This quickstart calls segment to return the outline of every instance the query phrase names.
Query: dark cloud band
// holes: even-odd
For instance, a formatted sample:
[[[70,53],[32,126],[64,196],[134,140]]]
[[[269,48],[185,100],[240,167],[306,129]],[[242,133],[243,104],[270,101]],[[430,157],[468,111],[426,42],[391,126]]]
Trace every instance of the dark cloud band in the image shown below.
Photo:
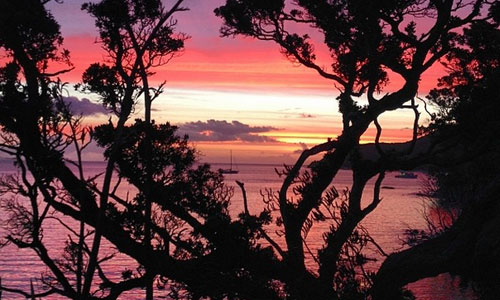
[[[68,105],[71,112],[76,115],[88,116],[100,114],[108,114],[109,112],[101,105],[93,102],[86,98],[79,99],[76,97],[71,96],[71,97],[63,97],[64,102]]]
[[[234,120],[230,123],[224,120],[214,120],[212,119],[205,122],[200,121],[185,123],[178,128],[181,133],[189,134],[190,140],[197,141],[232,141],[255,142],[275,142],[275,139],[265,136],[257,135],[261,133],[277,130],[277,128],[269,126],[252,126]]]

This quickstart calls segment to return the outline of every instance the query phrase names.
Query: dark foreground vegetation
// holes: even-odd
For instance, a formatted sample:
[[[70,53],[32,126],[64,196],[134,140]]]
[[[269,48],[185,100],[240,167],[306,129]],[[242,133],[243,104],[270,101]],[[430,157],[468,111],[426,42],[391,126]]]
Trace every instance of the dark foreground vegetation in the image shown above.
[[[184,1],[132,0],[106,0],[85,4],[81,8],[93,16],[107,59],[88,66],[77,89],[97,96],[113,118],[96,128],[87,128],[65,103],[63,93],[70,88],[57,77],[73,68],[57,23],[45,6],[50,0],[0,1],[0,47],[5,58],[0,73],[0,101],[1,151],[15,159],[20,175],[1,177],[2,208],[9,212],[5,242],[32,249],[48,268],[41,279],[47,290],[37,292],[36,298],[56,293],[71,299],[115,299],[128,289],[145,288],[147,299],[153,299],[155,287],[167,288],[172,298],[207,299],[404,299],[412,296],[401,288],[409,282],[447,272],[459,273],[481,284],[486,298],[498,289],[500,238],[499,172],[493,171],[491,178],[477,178],[481,188],[465,200],[461,214],[449,229],[403,251],[389,255],[376,274],[363,271],[368,259],[362,250],[375,242],[358,224],[380,204],[380,190],[386,171],[409,170],[428,164],[443,169],[484,161],[498,162],[500,47],[500,5],[498,1],[420,0],[362,1],[297,0],[287,4],[282,0],[251,1],[229,0],[214,11],[223,21],[221,35],[227,37],[241,35],[273,43],[291,61],[312,69],[336,88],[343,126],[338,138],[305,150],[295,164],[282,170],[282,190],[267,195],[268,208],[259,213],[246,211],[232,219],[227,211],[232,191],[225,186],[222,175],[205,165],[195,167],[196,153],[185,137],[176,137],[174,125],[157,123],[151,119],[152,102],[163,92],[163,85],[153,86],[150,81],[156,67],[165,65],[183,49],[186,35],[175,32],[175,14],[186,9]],[[401,109],[414,111],[414,139],[403,145],[381,146],[382,127],[377,120],[385,113]],[[63,215],[76,222],[61,256],[56,258],[44,242],[43,228],[47,219]],[[102,244],[108,242],[135,261],[140,267],[124,273],[120,281],[110,281],[102,265],[109,259]],[[107,164],[99,185],[84,176],[81,155],[92,141],[102,147]],[[422,74],[441,61],[446,64],[448,74],[424,100],[417,97]],[[308,35],[290,31],[301,26],[320,32],[332,58],[327,69],[317,64],[314,43]],[[340,193],[330,186],[339,170],[349,160],[353,170],[353,183],[348,193]],[[363,156],[359,139],[373,123],[378,131],[374,144],[379,156],[369,159]],[[329,224],[321,248],[310,251],[303,237],[318,223]],[[420,112],[427,102],[438,108],[427,127],[419,128]],[[361,200],[367,181],[376,176],[372,202],[363,208]],[[123,199],[116,191],[125,180],[139,192]],[[283,240],[274,240],[265,230],[272,223],[282,228]],[[145,116],[134,121],[129,119],[141,99]],[[305,171],[300,171],[308,157],[324,154]],[[77,159],[69,162],[63,154],[70,148],[77,152]],[[395,75],[403,79],[401,85],[385,89]],[[306,256],[317,262],[317,268],[306,267]],[[31,293],[2,286],[2,290],[27,295]]]

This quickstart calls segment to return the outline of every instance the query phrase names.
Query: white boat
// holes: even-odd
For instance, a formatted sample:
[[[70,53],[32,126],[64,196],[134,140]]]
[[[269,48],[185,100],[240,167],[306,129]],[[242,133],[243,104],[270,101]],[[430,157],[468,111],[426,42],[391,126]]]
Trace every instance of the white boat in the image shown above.
[[[230,150],[230,168],[228,169],[219,169],[219,171],[223,174],[235,174],[239,173],[239,171],[235,169],[233,169],[232,164],[233,164],[232,159],[232,150]]]
[[[403,171],[402,173],[401,171],[399,175],[395,175],[396,178],[414,179],[415,179],[419,176],[418,175],[412,172],[407,172]]]

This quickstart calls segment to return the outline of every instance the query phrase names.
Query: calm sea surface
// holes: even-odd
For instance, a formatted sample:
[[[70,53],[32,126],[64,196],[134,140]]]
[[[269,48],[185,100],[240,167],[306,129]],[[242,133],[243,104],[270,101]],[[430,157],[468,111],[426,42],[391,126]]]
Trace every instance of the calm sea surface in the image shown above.
[[[418,179],[405,179],[395,178],[396,173],[388,173],[384,181],[381,195],[383,199],[375,211],[366,218],[362,224],[383,249],[388,253],[402,249],[403,232],[408,228],[425,229],[426,227],[422,214],[427,207],[425,199],[416,195],[422,188],[422,182],[425,178],[425,174],[418,172]],[[228,184],[235,187],[235,192],[230,209],[232,214],[236,215],[243,210],[243,202],[240,190],[236,187],[235,180],[244,181],[249,201],[249,208],[251,213],[259,213],[264,206],[260,192],[267,188],[278,192],[281,185],[281,179],[275,174],[275,169],[281,166],[259,165],[238,165],[239,174],[226,174],[226,180]],[[0,275],[3,285],[13,288],[21,288],[29,291],[30,277],[37,291],[41,291],[41,284],[38,279],[47,270],[37,259],[33,252],[10,245],[0,249]],[[447,274],[423,280],[411,284],[407,287],[412,290],[419,300],[447,300],[474,299],[470,290],[461,290],[459,278],[453,278]],[[62,228],[56,220],[49,220],[44,228],[44,241],[52,256],[57,257],[61,252],[70,233]],[[119,280],[121,273],[126,270],[134,270],[137,266],[126,256],[119,254],[104,266],[106,272],[110,274],[111,279]],[[309,247],[314,250],[319,248],[322,241],[321,234],[328,229],[328,225],[315,227],[309,234],[307,240]],[[335,181],[335,187],[340,191],[350,186],[352,174],[349,170],[341,170]],[[103,170],[103,163],[86,163],[85,175],[97,174]],[[8,174],[17,173],[10,162],[0,161],[0,174]],[[144,299],[144,291],[136,290],[123,295],[120,299]],[[364,206],[372,200],[373,180],[366,187],[364,198]],[[3,292],[3,299],[25,299],[14,294]],[[134,189],[123,186],[120,192],[124,194]],[[4,225],[5,211],[0,211],[0,222]],[[229,167],[222,164],[213,164],[214,169]],[[167,298],[159,291],[155,294],[158,299]],[[0,227],[0,236],[4,237],[5,229]],[[106,244],[110,252],[116,251],[110,245]],[[372,257],[377,257],[377,253],[366,253]],[[60,297],[52,296],[45,299],[61,299]],[[309,264],[314,268],[312,259]],[[68,222],[74,227],[75,223]],[[275,231],[270,227],[270,232]]]

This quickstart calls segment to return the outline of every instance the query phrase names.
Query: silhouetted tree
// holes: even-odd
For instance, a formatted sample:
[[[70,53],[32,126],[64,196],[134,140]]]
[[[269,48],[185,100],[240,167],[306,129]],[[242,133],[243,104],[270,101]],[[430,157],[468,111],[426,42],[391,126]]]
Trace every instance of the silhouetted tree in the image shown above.
[[[15,199],[5,201],[4,207],[12,213],[9,223],[12,227],[7,239],[18,246],[35,250],[50,271],[43,280],[50,290],[37,296],[56,293],[75,299],[102,298],[95,295],[93,280],[96,269],[101,281],[100,289],[106,292],[103,297],[113,299],[124,291],[137,287],[148,287],[148,297],[152,298],[151,284],[157,273],[149,271],[127,274],[120,283],[111,282],[102,270],[101,263],[112,258],[106,253],[99,255],[103,231],[129,246],[140,243],[145,247],[146,253],[156,251],[167,256],[183,253],[168,246],[175,241],[169,235],[178,234],[180,239],[191,239],[182,222],[173,215],[168,217],[159,211],[155,216],[151,214],[153,184],[161,186],[164,192],[177,201],[201,202],[190,208],[199,212],[204,209],[226,217],[228,190],[223,186],[221,175],[210,171],[207,166],[191,169],[195,159],[194,150],[187,145],[186,140],[174,136],[175,128],[168,124],[157,126],[151,122],[151,102],[162,92],[162,87],[150,88],[148,81],[152,68],[166,64],[183,46],[184,35],[173,33],[175,22],[171,17],[173,13],[184,10],[178,1],[168,9],[159,1],[103,1],[98,4],[86,4],[82,6],[95,16],[103,44],[113,65],[94,64],[84,73],[81,89],[99,94],[104,105],[117,115],[117,122],[96,128],[97,143],[107,146],[106,155],[108,162],[101,187],[83,177],[81,151],[89,142],[89,130],[79,126],[79,119],[73,116],[61,97],[61,84],[52,78],[59,74],[47,74],[45,70],[51,64],[67,58],[68,53],[56,54],[62,42],[58,25],[43,6],[48,1],[20,1],[16,3],[2,3],[2,28],[0,45],[11,60],[2,70],[1,92],[2,108],[2,150],[14,156],[22,176],[5,177],[3,181],[4,195],[12,193],[28,198],[30,206]],[[94,227],[94,232],[86,233],[82,224],[79,232],[73,232],[78,239],[76,243],[70,240],[60,261],[49,256],[42,239],[43,223],[53,209]],[[111,183],[116,168],[120,171],[119,178],[126,178],[141,191],[130,203],[115,194],[121,180],[113,187]],[[145,102],[145,120],[132,127],[125,125],[137,101],[142,95]],[[75,175],[68,167],[63,159],[63,151],[73,143],[77,150],[79,175]],[[159,234],[166,239],[152,247],[152,238]],[[138,156],[126,161],[125,148]],[[203,251],[202,241],[196,241],[192,247]],[[84,239],[93,234],[93,243],[88,247]],[[142,257],[150,266],[156,263],[149,258]],[[115,227],[105,220],[109,215]],[[144,172],[130,172],[135,168]],[[69,126],[70,134],[65,133]]]
[[[110,126],[107,137],[114,137],[106,142],[108,149],[107,153],[108,166],[113,166],[117,158],[123,155],[118,149],[123,149],[121,144],[123,123],[128,119],[136,100],[143,95],[145,114],[145,126],[140,126],[141,131],[132,131],[137,138],[144,135],[146,140],[141,144],[142,160],[137,160],[135,167],[143,167],[143,172],[135,174],[135,184],[143,196],[136,199],[142,206],[144,217],[143,242],[146,247],[151,247],[151,230],[150,225],[152,201],[151,196],[155,172],[153,168],[154,160],[151,136],[159,129],[166,130],[164,127],[151,127],[151,103],[162,93],[164,82],[157,88],[151,87],[148,78],[153,74],[152,69],[165,64],[183,48],[185,38],[184,34],[175,34],[173,30],[176,23],[171,17],[173,13],[184,10],[180,5],[183,1],[176,1],[171,9],[166,9],[160,1],[114,1],[108,0],[97,4],[87,3],[82,7],[95,17],[101,40],[113,65],[94,64],[85,72],[83,89],[97,93],[101,96],[103,102],[114,110],[120,119],[116,127]],[[152,284],[148,286],[147,299],[153,299]],[[112,173],[108,171],[105,185],[109,185]],[[98,240],[99,236],[97,233],[93,244],[99,246]],[[169,163],[156,166],[162,168],[167,168]],[[144,183],[138,187],[137,182]],[[100,207],[105,207],[103,202]]]
[[[479,284],[482,299],[496,299],[500,290],[500,263],[498,257],[498,236],[499,212],[498,195],[500,189],[499,166],[499,145],[498,134],[500,130],[498,115],[500,111],[500,99],[498,91],[498,83],[500,79],[500,48],[499,9],[498,1],[490,12],[493,21],[478,21],[465,30],[459,47],[450,53],[447,58],[448,75],[439,80],[441,87],[432,91],[428,97],[440,110],[427,130],[446,136],[455,136],[455,147],[458,152],[465,151],[470,158],[457,165],[442,167],[437,176],[438,192],[453,190],[458,188],[460,200],[458,205],[461,213],[452,226],[436,237],[423,241],[417,246],[390,256],[381,267],[375,287],[382,300],[388,298],[394,290],[389,287],[402,285],[412,281],[446,272],[462,275],[465,280],[473,280]]]
[[[43,6],[48,1],[27,0],[14,3],[1,2],[2,26],[0,44],[9,61],[1,70],[0,96],[2,136],[1,150],[15,158],[20,171],[20,176],[7,176],[2,179],[3,207],[9,212],[7,241],[20,247],[33,249],[49,269],[42,279],[47,290],[35,295],[39,297],[55,293],[74,299],[115,299],[124,292],[136,288],[147,288],[147,298],[153,298],[152,287],[153,280],[160,287],[167,287],[173,298],[276,298],[280,287],[269,279],[277,272],[285,274],[270,248],[259,245],[258,240],[267,233],[261,228],[271,220],[267,211],[257,215],[243,214],[232,221],[227,209],[231,190],[224,185],[222,175],[205,165],[195,166],[196,154],[184,138],[175,135],[176,128],[168,124],[157,124],[151,120],[151,103],[162,91],[162,85],[154,88],[148,83],[155,67],[165,64],[183,47],[184,35],[174,33],[173,13],[185,10],[180,0],[168,8],[160,1],[119,1],[105,0],[95,4],[86,4],[82,7],[95,17],[102,44],[108,55],[105,63],[92,64],[85,72],[78,90],[98,94],[103,105],[117,116],[106,124],[90,129],[81,126],[79,118],[73,116],[61,97],[64,86],[54,77],[59,74],[47,74],[46,68],[67,57],[67,52],[57,55],[62,40],[57,23]],[[84,178],[84,166],[80,155],[92,138],[103,148],[107,167],[99,176],[103,184],[96,184],[96,178]],[[57,257],[46,248],[42,232],[48,219],[55,220],[69,231],[69,239],[63,252]],[[107,241],[140,265],[123,270],[121,281],[111,280],[104,264],[115,257],[103,244]],[[145,102],[145,119],[127,122],[140,98]],[[138,190],[134,197],[121,198],[118,190],[125,180]],[[77,162],[64,160],[64,151],[71,145],[77,149]],[[3,290],[27,296],[28,292],[1,286]],[[74,230],[72,219],[80,222],[79,231]],[[76,163],[76,173],[68,167]]]
[[[283,185],[275,199],[283,227],[287,249],[284,259],[296,275],[287,283],[293,297],[305,299],[311,297],[320,299],[340,297],[344,300],[347,289],[358,291],[364,289],[360,286],[339,287],[335,279],[341,270],[343,258],[346,254],[342,252],[362,220],[380,204],[380,186],[386,171],[411,169],[429,163],[449,164],[464,159],[462,150],[454,155],[445,155],[455,145],[456,135],[438,136],[431,135],[418,140],[418,122],[420,115],[416,98],[422,74],[456,47],[463,37],[461,30],[468,25],[481,21],[487,22],[495,19],[498,3],[491,1],[333,1],[258,1],[228,0],[214,12],[225,21],[221,31],[222,36],[242,35],[276,43],[287,58],[315,71],[336,86],[340,94],[337,99],[343,120],[342,132],[336,139],[304,151],[294,166],[285,168]],[[325,206],[325,199],[338,171],[348,159],[352,165],[353,184],[349,192],[346,206],[341,214],[334,216],[334,225],[324,235],[324,244],[318,251],[315,259],[319,265],[318,275],[306,267],[304,254],[308,250],[303,238],[304,228],[309,229],[311,221],[326,221],[321,216]],[[415,115],[412,141],[405,145],[387,146],[380,144],[382,127],[377,120],[382,114],[399,109],[412,109]],[[365,158],[359,143],[361,137],[372,123],[377,129],[374,146],[380,155],[375,161]],[[329,68],[321,67],[317,60],[313,38],[308,33],[312,30],[319,32],[332,60]],[[361,198],[367,181],[378,174],[372,202],[363,208]],[[323,158],[312,163],[309,171],[300,173],[306,158],[324,152]],[[387,91],[386,86],[395,75],[403,79],[402,84]],[[390,299],[400,297],[398,290],[403,284],[395,284]],[[288,191],[297,181],[299,186],[294,188],[296,199],[289,197]],[[311,291],[303,279],[308,278],[317,283]],[[306,26],[305,33],[298,32],[300,25]],[[293,293],[298,286],[302,293]],[[425,28],[420,22],[428,24]]]

